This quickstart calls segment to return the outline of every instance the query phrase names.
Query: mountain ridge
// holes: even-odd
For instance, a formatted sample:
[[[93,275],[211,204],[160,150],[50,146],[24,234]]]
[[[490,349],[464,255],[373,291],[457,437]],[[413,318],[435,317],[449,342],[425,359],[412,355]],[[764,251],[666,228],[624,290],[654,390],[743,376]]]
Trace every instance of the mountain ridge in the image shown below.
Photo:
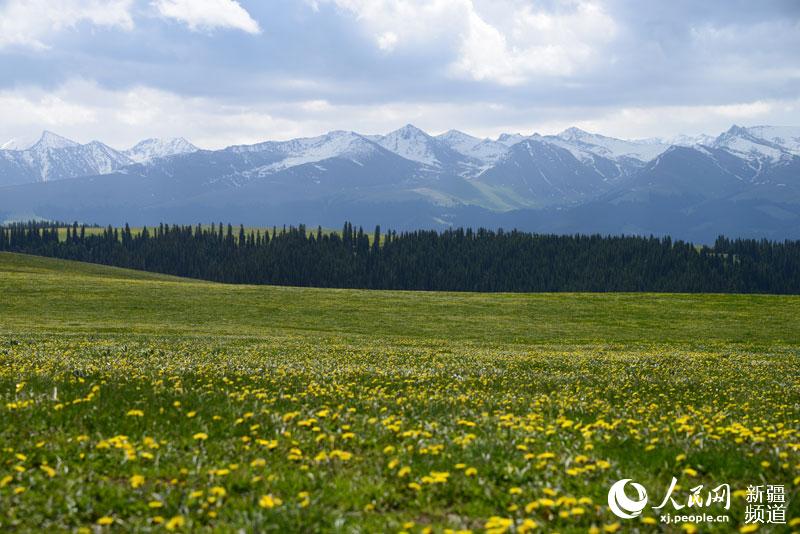
[[[256,223],[259,216],[278,224],[302,215],[305,222],[337,225],[342,217],[401,227],[515,223],[532,230],[549,229],[560,231],[596,229],[660,233],[672,228],[705,239],[727,224],[724,205],[734,214],[737,205],[747,206],[751,225],[772,236],[793,235],[800,222],[794,206],[800,206],[800,128],[764,126],[748,127],[735,126],[717,136],[682,137],[677,145],[659,139],[623,140],[572,128],[555,135],[504,134],[494,139],[480,138],[453,129],[435,137],[410,124],[385,135],[367,135],[341,130],[314,137],[231,146],[220,150],[201,150],[184,140],[144,140],[128,151],[117,151],[97,141],[82,145],[48,132],[33,146],[23,151],[0,151],[0,221],[27,217],[96,222],[156,222],[156,218],[192,223],[212,217],[245,218]],[[715,207],[703,221],[703,205]],[[692,228],[683,228],[684,221],[695,221]]]

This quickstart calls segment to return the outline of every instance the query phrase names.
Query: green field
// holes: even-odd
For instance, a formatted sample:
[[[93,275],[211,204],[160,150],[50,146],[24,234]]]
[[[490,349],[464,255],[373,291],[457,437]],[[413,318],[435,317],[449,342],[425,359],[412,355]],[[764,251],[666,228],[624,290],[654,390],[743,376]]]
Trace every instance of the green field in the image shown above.
[[[785,485],[788,523],[800,515],[800,297],[742,295],[588,294],[493,294],[390,292],[225,285],[20,255],[0,255],[0,530],[249,531],[443,532],[449,529],[493,532],[692,531],[691,525],[661,525],[655,509],[676,476],[675,501],[686,504],[692,488],[731,484],[731,510],[715,505],[682,509],[729,516],[729,523],[699,523],[699,531],[733,532],[744,526],[747,485]],[[619,519],[608,510],[607,495],[612,482],[629,478],[646,486],[651,502],[638,519]],[[763,525],[759,531],[783,532],[792,528]]]

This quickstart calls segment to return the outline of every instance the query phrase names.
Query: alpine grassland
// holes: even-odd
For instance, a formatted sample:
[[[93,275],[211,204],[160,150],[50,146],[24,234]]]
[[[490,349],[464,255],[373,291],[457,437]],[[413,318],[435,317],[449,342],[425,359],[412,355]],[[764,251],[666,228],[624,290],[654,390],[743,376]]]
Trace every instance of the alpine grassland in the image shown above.
[[[371,291],[218,284],[92,265],[3,253],[0,267],[0,532],[55,532],[496,532],[785,532],[800,529],[800,296],[617,293],[501,294]],[[613,513],[607,501],[611,485],[627,478],[647,489],[647,505],[630,520]],[[753,513],[753,487],[771,491],[761,505],[761,522]],[[665,521],[666,516],[709,514],[715,521]],[[779,521],[778,486],[782,487],[784,524]]]

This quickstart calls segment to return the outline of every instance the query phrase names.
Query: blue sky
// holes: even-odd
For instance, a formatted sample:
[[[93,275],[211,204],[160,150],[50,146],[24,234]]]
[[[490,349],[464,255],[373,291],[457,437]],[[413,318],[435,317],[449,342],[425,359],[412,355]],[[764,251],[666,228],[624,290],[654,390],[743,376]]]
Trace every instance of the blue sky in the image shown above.
[[[339,128],[381,134],[411,122],[434,134],[454,127],[479,136],[494,136],[502,132],[553,133],[572,125],[621,137],[671,136],[680,133],[717,133],[734,123],[800,125],[800,1],[698,1],[643,2],[639,0],[536,1],[521,0],[0,0],[0,144],[11,138],[30,139],[46,128],[83,142],[98,138],[120,148],[150,136],[183,136],[206,148],[316,134]]]

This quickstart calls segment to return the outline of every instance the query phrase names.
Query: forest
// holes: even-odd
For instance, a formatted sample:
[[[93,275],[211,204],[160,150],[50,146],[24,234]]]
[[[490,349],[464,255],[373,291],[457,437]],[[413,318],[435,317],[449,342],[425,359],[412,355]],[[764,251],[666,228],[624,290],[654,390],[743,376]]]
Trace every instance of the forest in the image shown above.
[[[377,228],[370,234],[348,222],[339,232],[310,231],[304,226],[248,230],[228,224],[185,226],[163,224],[134,230],[129,227],[98,229],[76,224],[29,222],[0,226],[0,250],[94,263],[226,283],[345,288],[448,291],[508,292],[696,292],[800,294],[800,242],[718,238],[713,246],[700,246],[666,237],[579,235],[544,235],[515,231],[461,228],[442,231],[421,230],[398,233]]]

